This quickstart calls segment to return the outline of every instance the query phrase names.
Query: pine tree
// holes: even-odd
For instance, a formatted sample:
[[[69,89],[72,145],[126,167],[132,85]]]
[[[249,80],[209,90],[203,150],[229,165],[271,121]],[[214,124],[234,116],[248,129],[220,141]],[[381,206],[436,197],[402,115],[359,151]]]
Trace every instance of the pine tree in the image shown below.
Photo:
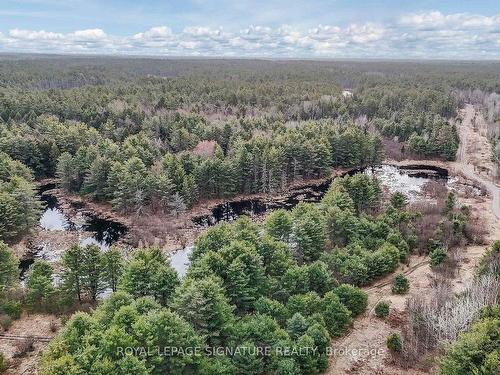
[[[165,172],[161,170],[159,166],[155,165],[152,169],[152,173],[148,173],[145,183],[146,189],[146,194],[151,207],[156,212],[160,212],[164,213],[168,208],[175,188],[173,182],[170,180]]]
[[[222,345],[229,334],[229,330],[234,318],[232,312],[233,308],[229,304],[224,294],[224,290],[217,279],[212,277],[208,277],[200,280],[186,280],[176,292],[175,296],[172,302],[172,307],[176,312],[190,323],[198,334],[208,338],[210,345]]]
[[[296,340],[305,333],[308,327],[308,325],[306,319],[299,313],[295,313],[287,322],[287,331],[292,339]]]
[[[293,227],[293,223],[291,215],[286,211],[282,209],[273,211],[266,219],[265,224],[265,229],[268,234],[278,240],[281,240],[287,242],[289,239],[292,232]]]
[[[116,292],[119,279],[123,271],[124,264],[122,256],[119,249],[113,246],[102,254],[103,272],[103,279],[107,286],[114,292]]]
[[[6,243],[0,242],[0,293],[7,289],[13,286],[17,283],[19,274],[18,265],[16,258],[11,249],[7,247]]]
[[[351,313],[340,301],[339,297],[331,291],[325,294],[323,301],[324,307],[323,316],[328,330],[331,336],[335,337],[340,336],[351,323]]]
[[[51,299],[55,290],[53,284],[53,268],[49,263],[43,260],[36,260],[32,266],[29,273],[26,284],[26,302],[31,310],[45,310],[52,306],[54,308],[54,301]]]
[[[293,219],[294,223],[293,228],[293,234],[297,249],[297,254],[306,262],[311,262],[317,260],[324,251],[326,238],[325,229],[323,218],[318,209],[318,208],[311,204],[301,203],[293,209]]]
[[[104,290],[105,286],[103,278],[103,262],[100,248],[96,245],[88,245],[83,250],[83,264],[82,271],[83,275],[82,280],[82,288],[93,301],[96,301],[98,294]]]
[[[106,196],[105,192],[107,184],[108,176],[108,172],[110,168],[110,162],[106,157],[99,156],[94,160],[93,160],[87,174],[86,174],[83,185],[82,190],[86,194],[88,194],[97,200],[103,200]]]
[[[59,157],[56,171],[56,175],[61,185],[65,190],[70,191],[74,191],[77,186],[77,173],[73,157],[69,153],[65,152]]]
[[[64,289],[67,293],[69,297],[77,297],[79,302],[81,302],[84,283],[84,251],[80,246],[74,245],[63,254],[62,261],[61,277]]]
[[[136,297],[145,296],[151,296],[157,299],[160,303],[164,305],[168,303],[175,289],[179,284],[179,279],[177,273],[172,267],[159,247],[151,247],[137,250],[133,255],[131,260],[125,266],[122,275],[119,281],[119,290],[123,290]]]
[[[186,210],[186,206],[182,197],[178,192],[177,192],[172,195],[172,196],[169,202],[169,207],[171,211],[177,217]]]
[[[256,291],[251,285],[250,275],[247,274],[244,263],[239,258],[230,264],[227,270],[227,281],[226,281],[228,293],[232,303],[235,304],[240,312],[244,312],[250,309],[256,298]]]

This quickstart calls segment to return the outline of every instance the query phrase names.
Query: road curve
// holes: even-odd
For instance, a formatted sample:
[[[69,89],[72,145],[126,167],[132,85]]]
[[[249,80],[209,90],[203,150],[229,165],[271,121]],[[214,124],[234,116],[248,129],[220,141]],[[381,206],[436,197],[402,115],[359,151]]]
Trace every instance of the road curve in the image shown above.
[[[451,163],[455,172],[462,173],[465,177],[478,182],[484,186],[492,198],[492,211],[497,219],[500,219],[500,188],[488,177],[486,177],[477,172],[475,166],[471,163],[467,152],[470,136],[474,131],[473,120],[478,116],[482,117],[481,113],[475,109],[473,105],[467,104],[464,109],[465,113],[462,122],[458,127],[460,140],[460,144],[457,153],[457,158],[455,162]]]

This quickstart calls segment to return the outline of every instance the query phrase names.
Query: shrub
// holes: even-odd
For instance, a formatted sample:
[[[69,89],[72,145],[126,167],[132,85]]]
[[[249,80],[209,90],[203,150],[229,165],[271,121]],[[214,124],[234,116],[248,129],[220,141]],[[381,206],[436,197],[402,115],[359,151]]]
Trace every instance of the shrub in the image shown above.
[[[3,353],[0,352],[0,373],[3,373],[7,368],[7,361]]]
[[[15,345],[16,349],[16,351],[14,355],[16,357],[22,357],[28,353],[34,350],[34,338],[32,337],[27,337],[27,338],[17,341]]]
[[[22,310],[22,306],[21,302],[17,301],[10,300],[3,303],[2,309],[4,313],[8,315],[13,319],[20,319]]]
[[[390,307],[390,306],[388,302],[382,301],[377,304],[374,311],[376,316],[381,318],[385,317],[389,315]]]
[[[401,352],[402,348],[402,343],[400,335],[397,333],[392,333],[392,334],[388,336],[386,343],[388,349],[392,352]]]
[[[410,286],[408,280],[403,274],[399,274],[394,278],[392,288],[392,292],[395,294],[404,294],[408,292]]]
[[[440,375],[469,374],[496,374],[500,373],[500,362],[498,350],[500,346],[500,335],[498,334],[500,325],[500,317],[487,317],[474,324],[469,332],[463,333],[459,338],[449,349],[447,354],[442,360],[440,364]]]
[[[52,320],[50,323],[49,327],[51,332],[54,333],[57,331],[58,327],[58,325],[56,321]]]
[[[440,264],[446,259],[447,255],[447,253],[445,249],[441,247],[439,247],[432,250],[429,254],[430,258],[430,262],[432,266],[436,266]]]
[[[343,304],[352,312],[352,316],[356,316],[364,312],[368,304],[368,295],[360,289],[347,284],[342,284],[334,290],[341,302]]]
[[[0,314],[0,328],[4,331],[8,331],[8,330],[12,324],[12,318],[8,315],[4,314]]]
[[[376,252],[370,253],[368,262],[369,273],[372,278],[380,277],[386,274],[395,270],[399,262],[400,258],[400,251],[393,245],[388,243],[384,243]]]

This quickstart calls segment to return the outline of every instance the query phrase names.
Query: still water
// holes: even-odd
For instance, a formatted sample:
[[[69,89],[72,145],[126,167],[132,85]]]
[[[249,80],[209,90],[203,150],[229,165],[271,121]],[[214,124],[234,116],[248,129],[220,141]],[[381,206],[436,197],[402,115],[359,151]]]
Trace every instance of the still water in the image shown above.
[[[223,221],[231,221],[244,214],[250,216],[262,215],[268,211],[281,208],[289,210],[301,201],[312,202],[318,202],[323,198],[332,181],[328,181],[323,184],[299,191],[293,192],[284,199],[273,199],[269,200],[257,199],[226,202],[216,206],[211,210],[211,214],[197,217],[193,220],[198,226],[208,227]],[[447,169],[429,166],[419,166],[399,167],[391,165],[381,165],[381,166],[365,168],[353,171],[349,174],[362,173],[375,176],[379,178],[383,187],[390,193],[399,191],[407,195],[410,202],[422,199],[422,190],[427,183],[434,181],[446,186],[449,180]],[[189,255],[194,247],[190,245],[174,253],[171,257],[172,265],[182,277],[185,274],[189,265]]]
[[[58,232],[63,232],[70,231],[77,232],[80,239],[80,245],[84,246],[93,244],[99,246],[103,251],[109,248],[112,244],[116,242],[127,232],[127,228],[123,224],[109,220],[77,210],[76,216],[72,219],[65,215],[63,211],[60,207],[55,196],[50,194],[50,190],[55,189],[55,184],[51,183],[50,184],[42,185],[37,192],[44,206],[44,210],[40,218],[39,224],[43,231]],[[60,255],[56,255],[52,248],[52,243],[45,243],[36,250],[35,258],[39,258],[54,262],[60,260]],[[34,261],[34,258],[22,260],[19,265],[21,279],[25,278],[27,270]]]
[[[79,231],[81,245],[96,244],[104,251],[121,238],[127,232],[127,228],[122,224],[77,211],[77,216],[73,221],[66,217],[58,205],[55,197],[48,194],[42,194],[56,186],[52,184],[42,186],[39,192],[41,199],[47,205],[40,221],[40,226],[46,231]],[[331,181],[327,181],[322,184],[291,192],[284,197],[271,199],[256,199],[225,202],[213,208],[209,215],[200,216],[193,219],[194,223],[200,226],[207,227],[214,225],[222,221],[232,221],[241,215],[258,216],[275,209],[281,208],[289,210],[301,201],[312,202],[319,202],[329,188]],[[362,173],[376,176],[380,179],[383,186],[389,193],[400,191],[407,195],[409,201],[416,201],[423,198],[423,187],[432,180],[444,186],[450,186],[456,182],[454,178],[449,178],[447,170],[435,167],[423,166],[398,167],[391,165],[382,165],[380,166],[361,169],[350,172],[350,174]],[[181,277],[185,276],[189,265],[189,257],[194,245],[190,245],[170,255],[171,264]],[[51,257],[50,244],[47,245],[36,255],[47,259]],[[34,260],[21,261],[20,267],[25,272]]]

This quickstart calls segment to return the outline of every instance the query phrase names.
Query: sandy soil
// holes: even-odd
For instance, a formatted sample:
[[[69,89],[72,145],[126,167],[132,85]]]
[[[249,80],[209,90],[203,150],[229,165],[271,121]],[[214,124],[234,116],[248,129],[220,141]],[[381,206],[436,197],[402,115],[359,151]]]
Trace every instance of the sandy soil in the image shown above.
[[[0,334],[0,352],[4,353],[9,362],[9,367],[4,375],[32,375],[37,374],[38,365],[42,352],[48,344],[47,340],[42,340],[45,338],[53,338],[57,332],[52,332],[51,325],[58,329],[61,325],[60,319],[52,315],[38,314],[24,315],[21,319],[14,321],[8,331]],[[33,336],[36,338],[33,351],[21,357],[16,357],[17,349],[15,343],[21,341],[18,339],[14,340],[6,338],[11,336],[22,337]]]
[[[390,287],[393,275],[389,275],[372,286],[365,289],[369,296],[369,307],[364,315],[354,321],[351,331],[345,336],[332,342],[332,361],[327,373],[332,375],[351,374],[385,374],[394,375],[399,374],[418,375],[432,373],[432,371],[412,370],[403,370],[391,364],[385,345],[386,336],[398,330],[402,321],[407,296],[396,296],[391,294]],[[461,143],[456,162],[451,163],[431,161],[405,161],[394,164],[423,164],[442,165],[456,175],[462,175],[473,183],[484,186],[489,194],[487,198],[467,198],[463,195],[459,196],[461,202],[471,205],[474,214],[482,216],[489,229],[489,242],[500,237],[500,190],[492,180],[494,167],[490,157],[490,147],[485,136],[485,127],[481,114],[468,104],[462,112],[462,123],[459,127]],[[425,295],[430,288],[430,279],[433,273],[426,257],[412,256],[408,265],[401,265],[398,271],[406,274],[411,284],[410,294]],[[38,341],[35,345],[35,351],[22,358],[13,358],[15,351],[14,341],[0,340],[0,349],[11,361],[11,367],[6,373],[10,375],[27,374],[36,374],[36,364],[46,343]],[[50,331],[50,322],[56,317],[45,315],[31,315],[14,322],[8,333],[12,335],[34,335],[42,337],[51,337],[55,334]],[[462,258],[457,275],[452,281],[455,291],[460,291],[465,281],[473,276],[475,267],[487,246],[468,246],[462,250]],[[383,299],[391,303],[391,316],[383,321],[375,317],[373,311],[376,304]],[[72,239],[60,236],[61,248]],[[26,249],[23,243],[18,250]]]
[[[398,375],[403,374],[412,375],[435,374],[435,366],[424,370],[414,369],[404,370],[391,363],[390,356],[386,349],[385,341],[388,335],[399,330],[404,314],[406,300],[412,295],[429,295],[431,277],[434,273],[425,257],[411,256],[409,266],[400,266],[398,271],[406,274],[411,286],[410,293],[405,296],[391,295],[390,284],[394,276],[390,275],[373,286],[365,288],[369,296],[369,306],[366,313],[355,321],[351,330],[346,336],[332,342],[335,354],[326,373],[330,375],[353,374],[371,375],[376,374]],[[472,207],[473,215],[482,219],[488,229],[487,243],[492,242],[500,237],[500,188],[493,182],[494,166],[491,160],[491,147],[486,137],[486,127],[482,114],[471,105],[467,105],[461,113],[462,121],[458,128],[461,140],[456,162],[414,161],[395,162],[395,164],[425,164],[440,165],[450,170],[452,175],[461,175],[472,183],[484,187],[488,193],[487,198],[481,197],[470,198],[459,193],[459,201]],[[465,282],[473,277],[475,268],[488,246],[473,245],[461,249],[461,260],[456,276],[450,281],[455,292],[460,292]],[[378,319],[373,312],[375,305],[382,300],[389,301],[391,305],[391,315],[385,320]],[[361,349],[370,349],[362,355],[357,354]]]

